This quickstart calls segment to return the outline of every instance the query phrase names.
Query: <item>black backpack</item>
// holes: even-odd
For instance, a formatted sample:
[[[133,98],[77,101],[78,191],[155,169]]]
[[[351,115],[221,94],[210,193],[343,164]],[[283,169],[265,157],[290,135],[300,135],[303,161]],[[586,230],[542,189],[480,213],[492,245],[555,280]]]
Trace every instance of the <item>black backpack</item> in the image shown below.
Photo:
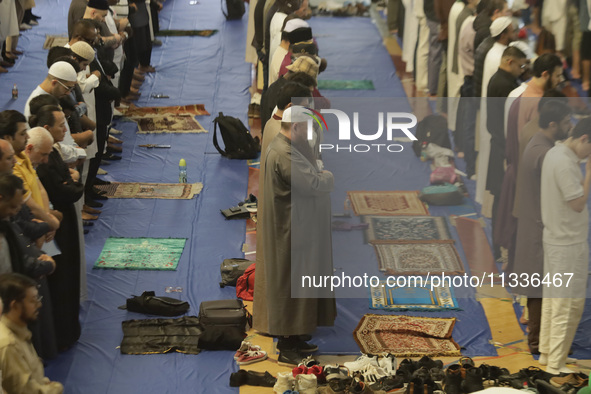
[[[231,159],[255,159],[260,151],[260,144],[257,139],[253,138],[249,131],[239,119],[229,116],[224,116],[221,111],[218,116],[214,121],[214,132],[213,141],[214,145],[220,154]],[[219,124],[220,131],[225,147],[225,151],[220,148],[217,138],[217,130]]]
[[[448,132],[447,121],[442,115],[427,115],[422,121],[418,123],[417,127],[416,136],[417,140],[413,142],[413,149],[417,157],[420,157],[422,149],[423,143],[433,143],[443,148],[451,149],[451,144]]]
[[[244,0],[222,0],[222,11],[227,20],[236,20],[241,19],[245,12]],[[224,1],[226,5],[227,12],[224,11],[223,6]]]

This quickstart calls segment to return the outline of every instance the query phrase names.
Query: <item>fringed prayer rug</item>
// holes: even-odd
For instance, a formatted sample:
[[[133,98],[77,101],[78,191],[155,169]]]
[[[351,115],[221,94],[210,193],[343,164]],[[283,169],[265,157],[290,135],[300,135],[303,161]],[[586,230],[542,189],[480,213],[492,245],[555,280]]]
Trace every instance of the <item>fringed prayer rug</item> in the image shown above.
[[[62,47],[66,45],[69,41],[69,39],[67,36],[55,35],[46,35],[46,39],[43,45],[43,49],[47,50],[53,47],[59,46]]]
[[[416,241],[445,240],[452,239],[445,217],[417,216],[399,216],[395,217],[373,216],[362,216],[363,222],[370,224],[366,232],[366,241],[370,242],[374,240],[383,241]]]
[[[398,357],[418,357],[426,355],[432,357],[442,357],[446,356],[453,357],[461,356],[460,347],[451,337],[456,318],[432,318],[397,315],[382,315],[366,314],[362,318],[354,332],[354,337],[362,352],[369,354],[391,353]]]
[[[318,80],[317,84],[318,84],[317,88],[320,90],[375,90],[374,83],[370,80]]]
[[[418,197],[418,191],[349,191],[348,196],[356,215],[400,216],[422,215],[429,216],[429,211]]]
[[[132,103],[128,108],[119,108],[120,112],[125,116],[132,117],[140,117],[158,115],[185,115],[190,114],[195,116],[210,115],[210,114],[205,108],[203,104],[196,104],[175,106],[157,107],[138,107]]]
[[[138,134],[161,133],[204,133],[208,132],[195,119],[193,115],[189,114],[182,115],[158,115],[147,117],[130,117],[129,119],[138,124]]]
[[[387,272],[388,275],[416,275],[439,274],[444,273],[450,275],[464,274],[464,267],[453,244],[454,240],[438,240],[436,241],[406,241],[399,243],[394,243],[391,241],[372,241],[371,244],[373,245],[377,255],[380,270]]]
[[[403,287],[389,287],[386,281],[382,281],[377,287],[370,287],[370,309],[376,309],[392,311],[435,311],[460,310],[454,295],[453,288],[446,286],[440,286],[431,288],[431,283],[426,281],[419,282]],[[416,287],[410,285],[416,284]]]
[[[110,184],[97,186],[97,188],[107,192],[106,196],[110,198],[139,198],[162,199],[191,199],[196,195],[200,193],[203,187],[203,183],[186,184],[172,183],[127,183],[111,182]]]
[[[219,31],[214,29],[215,30],[161,30],[154,35],[158,36],[194,36],[209,37],[217,33]]]
[[[94,268],[118,269],[141,270],[175,270],[185,245],[186,238],[111,238],[110,236],[107,240],[99,258],[94,264]]]

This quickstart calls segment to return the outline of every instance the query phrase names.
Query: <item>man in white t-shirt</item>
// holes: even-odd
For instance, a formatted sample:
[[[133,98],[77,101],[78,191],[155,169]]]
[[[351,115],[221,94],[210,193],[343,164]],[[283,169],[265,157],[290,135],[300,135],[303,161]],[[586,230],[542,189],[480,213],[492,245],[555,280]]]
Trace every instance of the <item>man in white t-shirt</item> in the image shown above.
[[[547,366],[546,371],[553,374],[573,372],[566,365],[568,353],[583,312],[586,292],[589,262],[588,230],[589,222],[587,203],[591,182],[591,116],[579,122],[568,139],[549,150],[543,162],[541,178],[541,211],[543,224],[544,270],[543,286],[544,286],[539,350],[541,354],[539,363]],[[580,161],[587,158],[584,177],[581,170]]]

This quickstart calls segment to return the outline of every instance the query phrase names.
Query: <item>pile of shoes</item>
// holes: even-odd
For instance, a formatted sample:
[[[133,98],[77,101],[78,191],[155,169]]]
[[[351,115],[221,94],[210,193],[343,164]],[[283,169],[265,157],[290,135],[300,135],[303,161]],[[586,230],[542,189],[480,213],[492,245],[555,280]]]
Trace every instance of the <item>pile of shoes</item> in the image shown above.
[[[565,376],[554,377],[549,380],[550,384],[555,387],[568,394],[573,394],[577,393],[581,389],[589,386],[589,377],[582,373],[572,373]]]

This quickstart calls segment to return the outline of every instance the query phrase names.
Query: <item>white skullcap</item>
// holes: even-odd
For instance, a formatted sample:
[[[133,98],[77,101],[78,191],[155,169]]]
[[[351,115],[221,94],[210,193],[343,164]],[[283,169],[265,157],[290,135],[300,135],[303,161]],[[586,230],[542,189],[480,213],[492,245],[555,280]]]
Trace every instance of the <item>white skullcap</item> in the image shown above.
[[[56,78],[66,81],[73,82],[77,82],[77,74],[73,66],[66,62],[62,61],[58,61],[52,65],[49,69],[48,73]]]
[[[282,118],[282,122],[289,123],[307,122],[311,117],[305,114],[313,114],[304,107],[300,106],[292,106],[284,110]]]
[[[309,24],[305,21],[301,19],[295,18],[297,19],[292,19],[287,22],[286,23],[283,31],[288,33],[293,31],[299,28],[310,28]]]
[[[500,17],[494,20],[491,25],[490,28],[490,32],[492,37],[496,37],[500,35],[512,22],[511,18],[509,17],[503,16],[505,17]]]
[[[87,43],[83,41],[79,41],[75,43],[70,47],[75,54],[88,61],[92,61],[95,57],[95,53],[93,48]]]
[[[514,41],[509,44],[509,46],[515,47],[520,50],[525,54],[527,59],[532,59],[533,55],[533,51],[531,49],[528,44],[523,41],[517,40],[519,41]]]

